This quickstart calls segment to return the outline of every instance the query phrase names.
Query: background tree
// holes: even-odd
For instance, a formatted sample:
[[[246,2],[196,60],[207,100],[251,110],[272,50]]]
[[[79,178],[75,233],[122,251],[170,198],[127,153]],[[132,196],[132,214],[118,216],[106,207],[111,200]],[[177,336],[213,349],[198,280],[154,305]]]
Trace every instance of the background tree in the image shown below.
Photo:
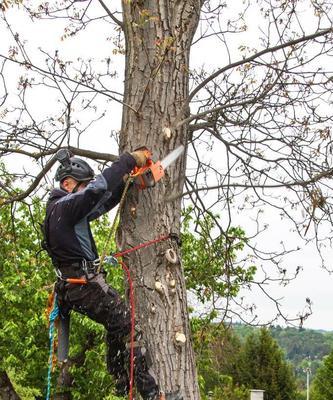
[[[194,335],[194,346],[197,358],[199,381],[202,399],[208,399],[225,400],[230,399],[247,400],[249,397],[249,391],[247,387],[239,385],[234,381],[238,374],[238,360],[241,346],[240,341],[233,331],[232,327],[228,327],[221,324],[207,323],[207,319],[192,318],[191,322]]]
[[[285,360],[282,351],[279,347],[266,328],[261,328],[259,334],[253,334],[248,337],[241,351],[239,359],[239,375],[237,382],[244,384],[248,388],[265,390],[265,399],[268,400],[296,399],[296,385],[295,378],[290,366]]]
[[[280,280],[286,285],[301,268],[288,271],[282,260],[294,247],[282,244],[269,251],[258,244],[267,227],[261,211],[264,206],[292,222],[294,231],[307,240],[314,239],[320,252],[325,250],[321,245],[331,237],[331,203],[328,196],[332,172],[330,123],[332,119],[329,107],[332,84],[330,65],[327,61],[332,49],[332,3],[320,0],[284,1],[260,0],[254,4],[217,1],[176,1],[124,0],[107,6],[103,1],[65,1],[39,3],[26,1],[23,6],[37,24],[43,24],[43,19],[61,21],[66,17],[69,21],[62,36],[63,40],[89,32],[99,44],[102,32],[114,32],[114,53],[108,48],[100,63],[94,60],[64,60],[60,50],[31,52],[27,43],[13,27],[7,5],[1,21],[13,38],[8,50],[2,52],[0,73],[1,141],[1,156],[22,156],[29,170],[16,163],[8,175],[23,178],[23,190],[18,191],[5,176],[1,176],[2,204],[23,200],[35,193],[36,189],[51,183],[47,174],[55,162],[53,156],[60,147],[70,147],[74,154],[90,157],[101,162],[115,160],[115,155],[104,154],[108,140],[102,139],[102,150],[95,141],[93,148],[88,150],[88,139],[103,116],[111,120],[110,114],[98,109],[102,95],[112,105],[111,116],[119,112],[115,102],[123,107],[121,129],[113,135],[122,151],[146,144],[158,159],[180,144],[187,144],[187,152],[168,171],[165,180],[150,192],[129,192],[118,233],[118,245],[123,249],[172,231],[180,233],[181,197],[193,203],[193,212],[198,222],[206,211],[218,208],[224,217],[212,239],[224,237],[226,247],[230,245],[229,228],[240,213],[254,216],[255,222],[249,232],[243,259],[238,260],[240,267],[255,261],[263,270],[253,282],[265,295],[267,282]],[[133,272],[138,308],[137,319],[151,322],[145,325],[144,334],[150,345],[154,366],[164,391],[180,387],[188,400],[199,398],[188,319],[185,282],[181,262],[171,267],[163,256],[173,243],[165,243],[125,259]],[[224,302],[212,304],[223,316],[233,311],[241,318],[246,318],[239,310],[245,308],[252,323],[258,322],[255,307],[233,297],[231,292]],[[221,55],[212,68],[202,66],[190,69],[190,53],[195,59],[196,47],[210,40],[212,53]],[[125,55],[124,86],[120,91],[115,87],[112,63],[115,53]],[[53,94],[56,106],[46,113],[32,105],[31,98],[52,99]],[[12,73],[18,67],[16,98],[7,88],[12,85],[7,72]],[[176,334],[183,334],[187,340],[183,347],[175,342]],[[156,281],[163,284],[164,294],[154,290]],[[274,299],[277,315],[281,314],[280,303]],[[217,160],[210,156],[213,148],[218,154]],[[103,28],[96,34],[90,27]],[[298,318],[302,324],[307,313]]]
[[[315,376],[317,370],[322,363],[322,360],[331,352],[332,346],[333,333],[328,331],[289,327],[283,328],[279,326],[274,326],[269,328],[269,332],[276,341],[280,347],[284,351],[286,360],[293,366],[293,370],[297,378],[297,386],[300,391],[306,390],[307,379],[306,374],[306,369],[310,367],[312,376]],[[256,332],[258,328],[235,323],[232,328],[236,335],[243,344],[248,336]]]
[[[333,351],[326,357],[325,357],[321,367],[317,370],[315,375],[313,379],[313,382],[311,386],[311,398],[314,400],[324,400],[331,399],[333,394]]]

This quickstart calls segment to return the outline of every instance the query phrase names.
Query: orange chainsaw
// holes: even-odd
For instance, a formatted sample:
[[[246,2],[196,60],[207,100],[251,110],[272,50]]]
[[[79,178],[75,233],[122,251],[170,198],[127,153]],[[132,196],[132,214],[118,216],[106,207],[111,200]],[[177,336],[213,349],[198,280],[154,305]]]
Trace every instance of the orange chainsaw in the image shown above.
[[[167,167],[171,164],[182,154],[184,150],[184,146],[182,144],[166,156],[163,160],[159,160],[155,162],[152,159],[152,152],[146,148],[144,148],[145,153],[147,160],[146,166],[140,167],[135,167],[131,173],[131,176],[134,180],[135,184],[137,184],[140,189],[144,189],[155,186],[156,182],[157,182],[164,176],[164,172]]]

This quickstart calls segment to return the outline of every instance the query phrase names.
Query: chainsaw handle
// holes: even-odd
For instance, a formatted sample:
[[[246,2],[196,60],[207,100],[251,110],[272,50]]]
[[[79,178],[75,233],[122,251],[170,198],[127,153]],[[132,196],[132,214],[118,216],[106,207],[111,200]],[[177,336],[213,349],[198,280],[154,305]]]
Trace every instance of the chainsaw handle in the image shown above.
[[[152,152],[147,148],[146,148],[143,150],[145,155],[147,159],[148,162],[150,160],[151,161],[152,156]]]
[[[152,164],[152,160],[150,159],[151,160],[147,160],[147,164],[144,166],[143,167],[139,167],[135,166],[132,171],[130,175],[133,178],[137,176],[142,175],[148,168],[149,170],[150,165]]]

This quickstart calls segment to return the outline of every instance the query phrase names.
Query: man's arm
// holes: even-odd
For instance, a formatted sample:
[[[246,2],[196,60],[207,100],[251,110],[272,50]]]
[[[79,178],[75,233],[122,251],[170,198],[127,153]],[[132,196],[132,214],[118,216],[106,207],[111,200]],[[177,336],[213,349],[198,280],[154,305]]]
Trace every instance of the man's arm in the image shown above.
[[[116,164],[114,168],[114,163],[111,167],[104,170],[102,173],[110,184],[114,177],[118,174],[117,179],[115,179],[116,186],[113,186],[113,190],[111,190],[111,197],[104,201],[99,208],[94,210],[89,216],[89,220],[95,219],[114,208],[120,201],[123,191],[125,187],[125,177],[128,177],[128,173],[123,174],[123,171],[119,168],[120,166]],[[147,160],[146,151],[147,153],[147,148],[144,146],[131,153],[126,153],[122,156],[125,160],[125,156],[128,158],[124,161],[133,167],[129,170],[132,171],[135,166],[142,167],[146,164]],[[134,166],[132,166],[132,158],[134,158],[135,162]]]
[[[124,183],[123,179],[126,174],[130,173],[137,164],[136,160],[130,153],[125,153],[109,167],[107,168],[93,180],[88,184],[86,188],[81,191],[65,196],[58,201],[57,206],[62,208],[63,213],[71,223],[75,223],[86,217],[91,220],[96,218],[108,211],[118,203],[121,195]]]

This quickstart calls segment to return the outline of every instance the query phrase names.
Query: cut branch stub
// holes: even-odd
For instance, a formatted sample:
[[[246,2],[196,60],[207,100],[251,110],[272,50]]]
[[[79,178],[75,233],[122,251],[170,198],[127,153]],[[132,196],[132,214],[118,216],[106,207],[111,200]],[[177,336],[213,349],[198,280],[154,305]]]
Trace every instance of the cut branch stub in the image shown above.
[[[176,345],[181,347],[185,345],[186,341],[186,337],[184,333],[180,332],[176,332],[175,337],[175,341]]]
[[[178,260],[178,258],[177,254],[175,250],[171,248],[170,248],[166,250],[165,255],[167,261],[171,264],[177,264]]]

